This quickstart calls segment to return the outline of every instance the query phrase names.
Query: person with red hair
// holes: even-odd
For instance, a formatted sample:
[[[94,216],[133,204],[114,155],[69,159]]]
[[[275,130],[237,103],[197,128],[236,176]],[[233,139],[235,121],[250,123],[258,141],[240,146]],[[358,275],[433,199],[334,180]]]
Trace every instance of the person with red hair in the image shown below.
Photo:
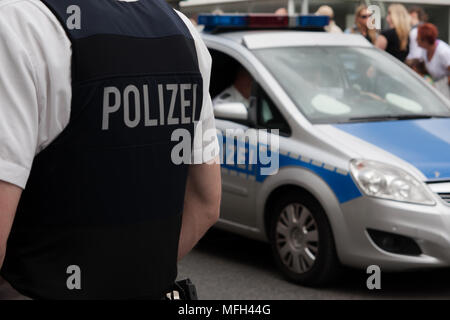
[[[444,42],[437,39],[438,35],[438,30],[436,26],[430,23],[426,23],[419,26],[418,31],[417,42],[419,46],[425,49],[423,60],[427,69],[435,82],[438,89],[446,96],[450,99],[450,47]]]

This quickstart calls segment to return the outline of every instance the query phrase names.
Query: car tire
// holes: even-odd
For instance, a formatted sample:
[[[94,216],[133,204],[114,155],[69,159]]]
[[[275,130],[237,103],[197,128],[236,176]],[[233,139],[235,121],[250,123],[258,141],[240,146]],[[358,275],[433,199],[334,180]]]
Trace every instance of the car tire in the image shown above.
[[[320,286],[328,284],[336,279],[341,269],[336,252],[332,230],[325,212],[317,200],[306,192],[298,191],[290,191],[279,198],[272,208],[269,235],[273,256],[278,267],[287,279],[298,284],[309,286]]]

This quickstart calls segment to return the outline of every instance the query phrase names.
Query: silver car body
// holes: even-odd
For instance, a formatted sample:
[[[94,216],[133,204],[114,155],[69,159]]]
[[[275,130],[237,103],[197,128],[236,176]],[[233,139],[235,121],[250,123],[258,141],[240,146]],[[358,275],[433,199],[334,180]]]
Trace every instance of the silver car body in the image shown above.
[[[251,50],[258,48],[294,46],[347,46],[372,47],[362,36],[292,31],[249,31],[214,35],[204,33],[203,38],[208,47],[231,56],[245,67],[270,97],[288,122],[293,134],[289,137],[280,136],[280,168],[277,174],[260,179],[247,172],[228,166],[222,166],[223,192],[221,215],[217,227],[255,239],[267,241],[266,205],[270,197],[283,186],[294,185],[305,189],[317,199],[325,210],[333,231],[338,257],[344,265],[362,268],[376,263],[385,270],[400,270],[446,266],[450,266],[450,206],[439,194],[450,193],[450,176],[443,179],[430,179],[414,165],[390,152],[365,140],[330,125],[313,125],[299,110],[282,87]],[[350,159],[366,159],[380,161],[403,169],[425,184],[436,203],[433,207],[382,199],[366,196],[353,180],[349,170]],[[412,256],[389,253],[376,246],[367,233],[368,227],[410,237],[416,241],[423,253],[419,256]],[[248,128],[235,122],[216,119],[216,125],[219,130],[230,128]],[[441,138],[450,146],[450,135]],[[450,167],[450,158],[446,165]],[[412,77],[417,77],[411,70]]]

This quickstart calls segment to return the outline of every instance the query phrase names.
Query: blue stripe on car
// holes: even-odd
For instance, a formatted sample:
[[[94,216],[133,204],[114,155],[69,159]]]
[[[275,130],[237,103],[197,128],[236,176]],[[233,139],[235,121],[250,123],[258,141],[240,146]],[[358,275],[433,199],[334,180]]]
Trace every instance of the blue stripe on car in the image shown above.
[[[325,164],[313,164],[313,159],[309,162],[302,161],[301,159],[295,159],[284,155],[280,155],[280,168],[291,166],[301,167],[309,170],[321,177],[329,186],[334,192],[340,203],[343,203],[352,200],[361,196],[361,193],[348,172],[338,173],[336,168],[325,169]],[[264,181],[268,176],[262,176]]]
[[[342,170],[313,159],[302,157],[300,155],[280,154],[276,153],[273,157],[279,157],[279,168],[290,167],[300,167],[312,171],[324,180],[333,191],[341,204],[359,197],[362,195],[352,178],[347,170]],[[270,175],[261,175],[261,169],[271,165],[262,165],[258,158],[257,164],[237,164],[236,151],[233,158],[234,164],[226,164],[227,159],[223,157],[223,150],[221,144],[221,159],[224,159],[222,166],[222,168],[229,170],[237,175],[246,175],[247,179],[252,176],[255,177],[256,182],[263,183]],[[245,146],[246,150],[246,159],[248,159],[249,150],[257,151],[255,146],[251,146],[247,143]],[[224,145],[226,149],[226,155],[229,151],[229,146],[226,145],[224,136]]]

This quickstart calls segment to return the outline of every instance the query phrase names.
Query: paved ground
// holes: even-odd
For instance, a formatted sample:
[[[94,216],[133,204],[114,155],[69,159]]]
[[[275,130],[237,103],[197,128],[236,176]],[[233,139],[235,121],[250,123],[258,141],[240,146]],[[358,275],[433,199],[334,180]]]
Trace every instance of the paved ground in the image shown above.
[[[339,282],[328,288],[322,289],[316,289],[303,287],[287,282],[277,270],[271,256],[270,247],[266,244],[251,240],[218,230],[211,230],[199,244],[179,265],[179,278],[190,277],[197,286],[199,299],[229,299],[233,300],[260,299],[276,300],[281,299],[293,300],[300,299],[450,299],[450,269],[444,269],[436,271],[382,274],[381,281],[382,289],[377,291],[371,291],[367,289],[366,282],[368,275],[363,271],[349,269],[345,270]]]

